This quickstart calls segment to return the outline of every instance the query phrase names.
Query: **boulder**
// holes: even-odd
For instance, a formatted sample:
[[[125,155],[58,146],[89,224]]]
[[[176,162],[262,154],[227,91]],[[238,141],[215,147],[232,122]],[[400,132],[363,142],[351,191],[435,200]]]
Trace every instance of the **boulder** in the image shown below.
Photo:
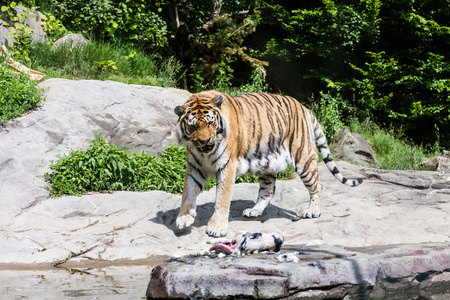
[[[76,46],[82,46],[88,43],[89,41],[83,35],[75,33],[76,34],[72,33],[66,35],[55,41],[52,47],[52,49],[58,48],[59,47],[63,45],[70,45],[72,48]]]
[[[333,154],[335,158],[345,160],[358,165],[363,166],[375,166],[379,164],[377,160],[374,152],[369,144],[362,135],[355,133],[351,133],[347,127],[344,127],[335,137],[333,141],[335,148]]]
[[[21,6],[17,6],[11,10],[13,10],[15,14],[23,14],[27,16],[24,21],[19,22],[23,22],[31,28],[32,32],[31,39],[32,42],[43,42],[46,38],[46,34],[42,25],[42,18],[43,14],[41,12],[34,10],[29,10]],[[6,22],[7,26],[3,26],[3,22],[0,22],[0,46],[5,45],[11,48],[14,43],[14,36],[8,36],[7,33],[12,30],[14,30],[14,22],[8,19],[1,20]],[[0,15],[6,16],[8,12],[0,12]],[[30,17],[32,15],[35,17]]]
[[[6,45],[6,35],[7,31],[2,22],[0,22],[0,46]]]
[[[23,7],[18,6],[14,9],[16,10],[18,14],[24,14],[27,16],[25,20],[25,24],[29,26],[33,32],[32,36],[31,37],[32,42],[41,42],[45,41],[46,37],[46,34],[42,25],[42,19],[43,15],[41,12],[34,10],[29,10]],[[36,17],[31,17],[29,16],[33,15]]]
[[[436,164],[436,171],[444,171],[449,172],[450,170],[450,158],[446,157],[440,157]]]

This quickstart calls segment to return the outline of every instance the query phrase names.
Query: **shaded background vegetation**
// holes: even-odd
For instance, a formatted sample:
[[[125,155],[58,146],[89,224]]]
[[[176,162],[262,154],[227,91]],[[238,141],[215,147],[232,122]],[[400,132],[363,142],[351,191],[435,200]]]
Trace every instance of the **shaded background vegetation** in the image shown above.
[[[55,38],[66,31],[79,32],[92,39],[110,42],[119,40],[128,45],[138,47],[142,52],[164,58],[175,57],[182,65],[178,70],[177,86],[188,89],[192,92],[213,88],[228,91],[249,81],[264,81],[264,90],[291,95],[310,106],[333,107],[339,111],[339,123],[354,117],[363,120],[369,118],[382,127],[404,132],[408,138],[431,149],[450,148],[450,66],[449,62],[450,38],[450,0],[321,0],[292,1],[288,0],[241,0],[219,1],[169,0],[144,1],[118,0],[37,0],[25,1],[25,5],[44,11],[48,19],[48,30]]]

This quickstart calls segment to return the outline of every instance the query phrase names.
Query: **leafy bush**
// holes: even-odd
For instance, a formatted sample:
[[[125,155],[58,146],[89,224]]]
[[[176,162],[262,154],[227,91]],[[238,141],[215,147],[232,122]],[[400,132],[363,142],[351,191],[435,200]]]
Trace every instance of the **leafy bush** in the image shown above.
[[[44,12],[42,16],[42,20],[41,24],[44,28],[46,33],[47,38],[48,38],[53,42],[66,35],[70,33],[62,23],[62,22],[49,12]]]
[[[70,195],[79,195],[91,191],[110,191],[123,190],[132,191],[163,190],[174,193],[180,193],[184,176],[183,171],[185,167],[185,154],[181,148],[173,146],[168,149],[158,157],[142,152],[128,151],[115,145],[106,143],[103,139],[96,138],[86,150],[73,150],[67,155],[59,156],[59,161],[52,161],[50,167],[53,172],[44,175],[51,182],[51,192],[53,196]]]
[[[0,121],[3,121],[15,118],[28,111],[38,106],[42,99],[43,91],[37,86],[38,82],[29,79],[29,78],[26,74],[22,73],[13,72],[7,65],[5,58],[0,56]]]
[[[153,1],[109,1],[95,0],[91,1],[75,0],[40,0],[37,4],[42,5],[46,11],[50,11],[53,15],[58,16],[67,29],[87,35],[105,39],[117,37],[129,42],[147,47],[162,47],[167,45],[169,35],[166,22],[154,10],[155,6],[162,5]]]
[[[450,115],[449,95],[450,89],[450,81],[448,77],[450,73],[450,64],[444,56],[431,53],[426,53],[426,59],[420,60],[415,59],[407,64],[402,64],[401,59],[390,57],[384,52],[377,53],[367,52],[372,61],[361,68],[350,65],[362,75],[362,79],[354,79],[346,85],[356,97],[358,101],[358,108],[360,115],[365,116],[369,114],[375,115],[380,123],[391,124],[399,128],[403,126],[404,131],[414,140],[430,144],[437,140],[445,147],[449,145],[448,138]]]
[[[330,93],[326,93],[320,92],[320,98],[319,103],[315,103],[314,101],[310,101],[313,103],[312,110],[322,127],[328,140],[331,140],[335,135],[344,125],[341,120],[341,116],[339,104],[343,104],[342,98],[338,92],[335,96]]]
[[[97,138],[91,142],[90,147],[84,150],[71,150],[68,155],[58,156],[58,161],[51,161],[50,169],[53,171],[44,175],[50,183],[50,189],[52,196],[79,195],[92,191],[116,191],[120,190],[133,191],[141,191],[160,190],[172,193],[182,193],[184,184],[184,177],[186,165],[186,152],[185,148],[173,145],[167,148],[158,156],[141,152],[134,152],[105,142],[102,138]],[[238,178],[235,182],[257,182],[257,175],[247,175]],[[208,190],[215,185],[215,181],[210,178],[204,188]],[[280,178],[285,179],[290,178],[292,170],[280,174]]]
[[[266,81],[262,71],[260,68],[255,68],[253,71],[247,84],[241,86],[239,90],[242,92],[248,93],[255,92],[268,92],[269,88],[268,84]]]

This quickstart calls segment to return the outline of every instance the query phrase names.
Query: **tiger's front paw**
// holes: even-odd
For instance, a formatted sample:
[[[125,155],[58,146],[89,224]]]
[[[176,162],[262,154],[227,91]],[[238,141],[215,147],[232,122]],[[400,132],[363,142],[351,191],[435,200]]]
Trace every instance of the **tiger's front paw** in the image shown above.
[[[179,215],[176,220],[176,225],[178,229],[182,229],[188,227],[194,223],[195,218],[196,217],[189,214],[185,214],[187,215]]]
[[[206,234],[212,237],[222,237],[226,235],[227,231],[228,224],[222,225],[220,224],[208,223],[206,230]]]
[[[309,209],[307,209],[302,212],[302,218],[316,218],[320,217],[321,214],[320,211]]]
[[[259,210],[248,208],[243,211],[243,216],[249,218],[255,218],[261,216],[263,212]]]

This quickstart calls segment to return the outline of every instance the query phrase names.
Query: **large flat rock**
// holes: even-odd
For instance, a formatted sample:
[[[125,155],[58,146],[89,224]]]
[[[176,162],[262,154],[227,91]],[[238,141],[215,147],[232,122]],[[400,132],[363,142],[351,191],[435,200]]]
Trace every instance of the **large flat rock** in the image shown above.
[[[280,254],[260,254],[242,257],[215,258],[187,257],[180,259],[173,259],[153,268],[147,292],[147,298],[194,298],[198,299],[243,298],[269,299],[291,297],[298,299],[385,299],[401,293],[402,298],[391,299],[409,299],[421,296],[427,299],[430,294],[433,298],[439,295],[443,299],[450,297],[450,244],[419,244],[411,245],[379,246],[364,248],[349,248],[325,245],[318,247],[293,246],[285,247],[284,252],[294,254],[300,262],[289,262],[279,261]]]

